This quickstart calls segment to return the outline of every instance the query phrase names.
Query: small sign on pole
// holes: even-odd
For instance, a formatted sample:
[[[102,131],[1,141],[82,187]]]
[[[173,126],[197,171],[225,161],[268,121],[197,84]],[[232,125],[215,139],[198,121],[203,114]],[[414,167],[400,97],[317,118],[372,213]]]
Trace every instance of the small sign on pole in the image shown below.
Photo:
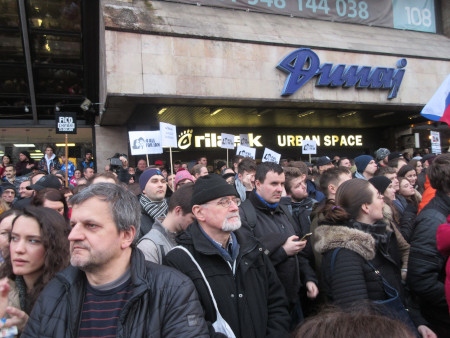
[[[55,115],[55,121],[56,125],[55,132],[57,134],[77,134],[77,124],[76,113],[72,112],[56,112]]]

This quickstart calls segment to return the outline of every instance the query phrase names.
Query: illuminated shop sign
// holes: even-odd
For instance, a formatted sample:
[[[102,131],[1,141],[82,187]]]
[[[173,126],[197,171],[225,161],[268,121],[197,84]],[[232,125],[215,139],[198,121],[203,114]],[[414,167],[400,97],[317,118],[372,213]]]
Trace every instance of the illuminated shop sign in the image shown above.
[[[281,96],[288,96],[294,93],[314,77],[317,76],[316,87],[338,87],[349,88],[351,87],[369,89],[389,89],[388,100],[396,97],[404,76],[407,59],[400,59],[397,63],[397,69],[393,68],[364,66],[339,64],[336,65],[329,63],[320,64],[320,60],[317,54],[310,49],[306,48],[302,48],[294,51],[284,58],[277,66],[278,69],[288,74]]]
[[[363,146],[363,135],[304,135],[277,135],[277,142],[278,146],[283,147],[300,147],[303,140],[312,140],[316,142],[317,146],[335,147],[338,146],[355,147],[359,147]]]
[[[315,135],[271,134],[269,136],[274,136],[276,140],[267,140],[267,135],[266,138],[267,144],[275,144],[281,147],[301,147],[303,140],[312,140],[316,141],[317,146],[332,147],[363,147],[363,135],[358,134],[342,135],[331,134],[319,135]],[[203,134],[197,135],[193,135],[193,129],[182,130],[178,137],[178,148],[183,150],[191,148],[221,148],[221,133],[208,132]],[[263,142],[263,136],[259,134],[248,133],[249,146],[255,148],[260,148],[265,146]],[[234,139],[235,148],[240,144],[240,138],[238,134]]]

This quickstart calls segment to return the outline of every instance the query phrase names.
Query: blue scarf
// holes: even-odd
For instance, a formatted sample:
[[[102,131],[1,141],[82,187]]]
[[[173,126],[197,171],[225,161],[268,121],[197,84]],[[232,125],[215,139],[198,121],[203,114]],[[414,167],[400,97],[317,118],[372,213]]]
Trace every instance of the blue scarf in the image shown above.
[[[274,210],[278,207],[279,203],[278,202],[276,203],[272,203],[274,204],[269,203],[266,201],[255,191],[255,194],[262,203],[269,208],[269,209]]]

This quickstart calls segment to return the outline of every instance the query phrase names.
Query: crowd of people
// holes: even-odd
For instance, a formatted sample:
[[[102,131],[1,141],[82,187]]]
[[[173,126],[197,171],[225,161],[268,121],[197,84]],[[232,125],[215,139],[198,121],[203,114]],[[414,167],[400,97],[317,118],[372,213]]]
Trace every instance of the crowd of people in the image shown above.
[[[2,329],[23,337],[103,337],[107,336],[204,337],[356,337],[369,327],[385,337],[449,337],[450,327],[450,216],[450,154],[402,153],[380,148],[373,155],[363,154],[354,158],[321,156],[314,163],[288,159],[275,163],[234,156],[230,165],[219,159],[212,167],[204,156],[192,163],[138,160],[135,167],[130,165],[126,155],[119,153],[103,171],[98,172],[90,150],[76,163],[56,155],[54,147],[48,146],[41,161],[33,161],[27,151],[21,152],[16,164],[5,154],[0,165],[1,188],[0,211],[0,311]]]

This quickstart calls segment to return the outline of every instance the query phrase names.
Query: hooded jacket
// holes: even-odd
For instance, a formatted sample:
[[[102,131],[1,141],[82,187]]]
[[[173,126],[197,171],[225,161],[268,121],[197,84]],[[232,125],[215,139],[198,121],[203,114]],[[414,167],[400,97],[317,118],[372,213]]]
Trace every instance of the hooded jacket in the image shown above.
[[[130,299],[122,309],[119,317],[116,337],[209,337],[207,326],[203,318],[203,312],[193,285],[189,278],[172,269],[145,261],[143,254],[137,249],[133,249],[131,257],[131,282],[134,286],[134,290]],[[71,266],[56,275],[41,293],[34,307],[24,331],[20,337],[77,337],[79,328],[82,308],[87,282],[84,272]]]
[[[178,243],[190,251],[202,269],[210,285],[218,306],[219,312],[230,326],[237,337],[287,337],[289,324],[288,303],[280,282],[273,267],[260,246],[254,239],[246,237],[240,230],[234,232],[240,247],[235,263],[235,275],[230,266],[210,240],[203,233],[198,223],[194,222],[176,238]],[[205,319],[212,324],[216,319],[216,312],[206,285],[199,271],[186,253],[179,249],[172,249],[163,260],[164,264],[174,267],[182,272],[192,279],[199,294],[201,302],[205,310]]]

